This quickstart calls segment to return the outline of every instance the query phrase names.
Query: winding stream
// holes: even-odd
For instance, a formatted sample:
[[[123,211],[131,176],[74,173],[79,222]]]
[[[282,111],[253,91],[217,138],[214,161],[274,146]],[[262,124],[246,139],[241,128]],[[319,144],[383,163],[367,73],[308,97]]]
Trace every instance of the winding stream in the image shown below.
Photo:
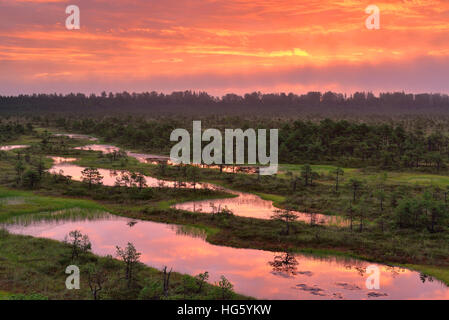
[[[206,271],[210,272],[210,281],[215,282],[223,274],[234,284],[236,292],[262,299],[449,299],[449,288],[440,282],[403,268],[375,264],[380,270],[380,289],[366,289],[366,268],[370,263],[350,258],[332,257],[316,257],[308,255],[279,253],[250,249],[239,249],[209,244],[204,239],[204,235],[199,229],[144,221],[138,221],[103,213],[96,218],[70,217],[58,219],[56,214],[52,219],[40,219],[38,214],[33,222],[29,216],[24,220],[17,219],[5,227],[12,233],[62,240],[71,231],[76,229],[89,236],[93,252],[100,255],[115,254],[115,245],[124,246],[131,241],[142,255],[141,262],[160,269],[166,266],[176,271],[193,275]]]
[[[273,206],[272,201],[264,200],[259,196],[249,193],[232,190],[208,183],[200,183],[195,187],[224,191],[236,195],[234,198],[216,199],[187,202],[173,205],[172,207],[178,209],[196,212],[212,213],[222,208],[228,208],[237,216],[265,219],[270,219],[271,215],[278,209]],[[332,216],[316,213],[312,213],[296,212],[299,221],[318,224],[345,226],[348,222],[344,218],[337,216]],[[64,161],[62,157],[62,161],[56,162],[49,172],[57,173],[61,170],[66,175],[71,175],[73,180],[82,181],[81,172],[84,168]],[[99,169],[100,173],[104,177],[103,184],[109,186],[115,186],[116,178],[127,171]],[[95,144],[74,148],[80,150],[85,150],[98,151],[105,154],[118,151],[121,149],[113,145]],[[175,181],[162,180],[152,177],[146,176],[147,183],[149,187],[175,187]],[[140,162],[147,163],[152,161],[148,159],[167,158],[167,157],[152,154],[145,154],[126,151],[128,156],[136,158]],[[194,188],[191,184],[187,183],[185,187],[190,188]]]
[[[138,251],[142,253],[141,262],[160,269],[167,266],[178,272],[194,275],[207,270],[211,275],[210,282],[215,282],[223,274],[234,284],[236,292],[262,299],[449,299],[449,288],[441,282],[407,269],[379,264],[374,264],[356,259],[330,256],[322,257],[300,254],[275,253],[261,250],[243,249],[213,245],[205,241],[205,234],[200,229],[189,227],[165,224],[147,221],[138,221],[105,213],[87,217],[82,215],[59,212],[49,215],[36,214],[18,217],[4,225],[11,233],[62,240],[71,231],[76,229],[90,236],[93,252],[100,255],[115,254],[115,246],[125,246],[127,242],[132,242]],[[234,198],[191,202],[175,205],[176,208],[194,211],[210,212],[212,206],[226,206],[237,215],[261,218],[267,218],[275,209],[270,201],[266,201],[255,195],[231,190],[225,190],[238,196]],[[54,164],[49,172],[58,173],[62,170],[65,175],[71,175],[73,180],[81,180],[81,171],[85,168],[73,164],[74,158],[53,157]],[[370,265],[376,265],[380,271],[380,289],[366,289],[366,282],[368,275],[365,268]],[[116,178],[127,171],[99,169],[104,178],[104,184],[110,186],[115,185]],[[154,187],[173,187],[175,182],[161,180],[151,177],[146,177],[148,185]],[[320,215],[316,222],[327,223],[338,223],[327,219],[335,217]],[[311,215],[302,213],[299,220],[310,221]],[[209,184],[200,184],[204,188],[221,189],[221,187]],[[139,154],[140,161],[146,159],[146,154]]]
[[[267,219],[278,209],[272,205],[272,201],[264,200],[258,196],[253,194],[228,189],[209,183],[197,183],[196,188],[204,188],[224,191],[236,195],[234,198],[215,199],[187,202],[173,205],[173,208],[197,212],[213,213],[222,208],[227,208],[233,211],[234,214],[238,216]],[[54,164],[49,172],[55,174],[59,173],[70,176],[74,181],[82,181],[82,171],[86,168],[72,163],[77,159],[75,158],[52,157]],[[298,216],[298,220],[309,223],[332,225],[343,225],[347,223],[343,218],[336,216],[329,216],[321,214],[296,212]],[[123,170],[97,169],[103,177],[103,185],[108,186],[115,186],[117,179],[124,175],[129,173],[129,171]],[[167,187],[171,188],[175,187],[176,181],[158,179],[150,176],[145,176],[148,187]],[[185,188],[193,188],[192,184],[186,183]]]

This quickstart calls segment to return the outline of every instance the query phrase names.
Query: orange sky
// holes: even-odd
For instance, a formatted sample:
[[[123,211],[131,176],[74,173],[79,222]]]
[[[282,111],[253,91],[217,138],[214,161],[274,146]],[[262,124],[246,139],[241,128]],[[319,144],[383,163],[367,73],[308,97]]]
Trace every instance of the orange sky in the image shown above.
[[[402,0],[397,1],[321,0],[144,0],[0,0],[0,94],[11,94],[37,92],[63,92],[140,91],[205,90],[217,95],[231,91],[239,93],[254,90],[269,92],[289,91],[300,92],[311,90],[350,92],[357,90],[385,91],[390,90],[449,92],[448,76],[449,72],[449,0]],[[66,5],[77,4],[81,11],[81,30],[68,31],[65,27]],[[367,30],[365,26],[365,7],[374,3],[380,8],[381,30]]]

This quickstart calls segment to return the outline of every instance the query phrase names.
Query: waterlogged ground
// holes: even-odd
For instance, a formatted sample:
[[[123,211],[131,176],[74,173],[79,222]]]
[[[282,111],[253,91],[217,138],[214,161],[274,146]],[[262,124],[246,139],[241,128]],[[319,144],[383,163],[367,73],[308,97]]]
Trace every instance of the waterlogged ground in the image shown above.
[[[259,298],[272,299],[449,299],[449,288],[440,282],[406,269],[376,264],[380,271],[380,290],[368,289],[365,284],[368,277],[366,269],[371,263],[353,259],[332,257],[315,257],[310,255],[277,253],[259,250],[241,249],[211,245],[205,241],[205,234],[199,229],[190,227],[169,225],[146,221],[137,221],[112,215],[99,211],[89,211],[74,208],[16,217],[4,226],[12,233],[62,240],[71,231],[77,229],[88,235],[93,243],[93,252],[101,255],[114,254],[116,245],[125,246],[127,242],[133,242],[138,251],[142,252],[142,262],[160,269],[164,266],[172,267],[176,271],[193,275],[206,271],[211,274],[211,282],[217,281],[221,275],[225,275],[234,285],[237,292]],[[226,190],[238,196],[234,198],[189,202],[175,205],[176,208],[194,211],[211,212],[226,207],[234,211],[236,215],[261,218],[269,218],[276,208],[270,202],[252,194]],[[81,172],[84,168],[71,163],[77,159],[56,157],[50,172],[71,175],[74,180],[81,180]],[[127,171],[100,169],[105,185],[114,186],[117,178]],[[317,223],[342,223],[334,220],[339,218],[320,215],[301,214],[299,219],[308,222],[312,219]],[[174,187],[174,182],[161,180],[146,176],[148,185],[152,187]],[[2,199],[0,206],[20,205],[24,199],[12,196]],[[108,153],[119,149],[113,146],[92,145],[88,148]],[[126,153],[142,162],[156,155]],[[0,150],[10,150],[28,147],[23,145],[1,147]],[[200,184],[199,188],[224,189],[210,184]]]
[[[262,299],[449,299],[449,288],[440,282],[406,269],[370,263],[348,258],[320,257],[298,254],[275,253],[261,250],[243,249],[211,245],[204,240],[205,235],[200,229],[170,225],[146,221],[138,221],[111,215],[103,212],[85,213],[73,209],[50,214],[48,213],[16,218],[5,226],[11,233],[62,240],[71,231],[77,229],[91,238],[93,252],[100,255],[115,254],[115,245],[124,246],[131,241],[142,255],[140,260],[149,265],[160,269],[166,266],[176,271],[193,275],[206,271],[210,273],[212,282],[217,281],[221,275],[225,275],[234,285],[236,292]],[[368,289],[365,284],[368,277],[366,267],[370,265],[376,265],[380,271],[380,290]]]
[[[222,190],[237,196],[233,198],[198,201],[193,201],[175,205],[173,207],[179,209],[197,212],[212,213],[224,208],[232,210],[235,215],[246,217],[265,219],[269,219],[277,208],[273,206],[272,201],[264,200],[256,195],[222,188],[222,187],[206,183],[199,183],[194,187],[199,188],[206,188],[216,190]],[[72,180],[82,181],[82,171],[86,168],[70,163],[78,160],[75,158],[51,157],[54,164],[49,172],[55,174],[62,174],[71,176]],[[330,216],[314,213],[307,213],[297,212],[299,222],[300,221],[311,223],[331,225],[344,225],[348,223],[339,216]],[[115,186],[118,178],[130,172],[124,170],[120,170],[98,169],[103,178],[103,184],[107,186]],[[79,150],[86,150],[99,151],[106,154],[119,151],[121,149],[113,145],[97,144],[93,144],[75,148]],[[145,176],[148,187],[175,187],[177,182],[158,179],[150,176]],[[126,151],[128,156],[136,158],[140,162],[147,163],[152,161],[148,159],[164,158],[165,157],[152,154],[145,154]],[[97,138],[84,135],[70,134],[58,134],[76,139],[87,139],[93,141]],[[1,146],[0,150],[10,150],[28,147],[23,145]],[[194,186],[188,183],[182,187],[190,188]]]
[[[51,157],[53,160],[53,165],[48,171],[53,174],[58,174],[69,175],[73,180],[78,181],[82,181],[82,172],[86,167],[79,166],[72,163],[78,159],[75,158]],[[106,186],[115,186],[118,179],[125,174],[128,174],[129,172],[125,170],[119,170],[103,169],[99,168],[98,170],[103,177],[102,183]],[[162,180],[148,176],[145,176],[146,182],[149,187],[174,187],[174,182]]]
[[[270,219],[274,212],[279,209],[274,206],[272,201],[268,200],[265,200],[258,196],[250,193],[241,192],[227,189],[222,189],[225,191],[237,195],[237,197],[233,198],[216,199],[212,200],[193,201],[177,204],[172,206],[173,208],[190,211],[197,212],[212,213],[220,208],[227,208],[234,212],[234,214],[239,216],[266,219]],[[342,226],[347,224],[347,222],[344,218],[337,216],[331,216],[315,213],[310,213],[296,212],[299,221],[315,224],[334,225]]]
[[[87,150],[94,151],[99,151],[105,154],[120,151],[120,148],[117,147],[112,145],[98,144],[92,144],[84,146],[78,147],[74,149],[89,151]],[[167,160],[170,158],[168,157],[159,155],[151,154],[137,153],[129,151],[125,151],[127,155],[136,159],[140,162],[143,163],[150,163],[154,162],[154,160],[158,159],[163,160]]]
[[[207,183],[198,183],[195,188],[206,188],[214,190],[222,190],[237,196],[233,198],[217,199],[198,201],[192,201],[174,205],[173,207],[179,209],[197,212],[212,213],[216,212],[223,208],[227,208],[233,211],[234,215],[264,219],[270,219],[271,215],[278,209],[272,205],[272,201],[264,200],[257,195],[226,189],[219,186]],[[71,176],[73,180],[82,181],[82,171],[86,168],[71,163],[77,159],[73,158],[52,157],[54,164],[48,172],[56,174],[60,173]],[[318,224],[344,225],[346,222],[343,218],[336,216],[328,216],[320,214],[313,214],[297,212],[300,221],[303,221],[308,223],[312,222]],[[130,174],[125,170],[98,169],[103,178],[103,184],[107,186],[115,186],[118,179],[125,174]],[[158,179],[150,176],[145,176],[148,187],[175,187],[176,182],[172,181]],[[184,188],[193,188],[192,184],[187,183]]]

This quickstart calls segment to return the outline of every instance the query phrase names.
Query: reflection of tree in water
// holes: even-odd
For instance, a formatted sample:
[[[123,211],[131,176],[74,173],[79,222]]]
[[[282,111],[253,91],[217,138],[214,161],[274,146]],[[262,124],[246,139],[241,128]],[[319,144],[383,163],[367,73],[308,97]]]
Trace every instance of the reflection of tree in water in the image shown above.
[[[356,266],[355,268],[359,274],[360,276],[364,277],[366,272],[366,267],[364,267]]]
[[[184,235],[189,236],[195,238],[206,239],[207,235],[205,230],[196,227],[184,225],[170,225],[170,228],[175,231],[177,235]]]
[[[64,224],[68,222],[96,221],[105,220],[113,220],[118,218],[106,212],[93,209],[85,209],[74,207],[76,208],[65,209],[52,212],[44,212],[27,215],[14,216],[1,222],[0,227],[15,226],[27,227],[30,226],[38,226],[43,224],[51,226],[55,226]]]
[[[392,277],[394,278],[403,273],[407,270],[403,268],[395,266],[390,266],[384,265],[383,268],[385,268],[385,271],[391,273]],[[360,276],[365,277],[366,275],[366,267],[368,266],[361,266],[345,264],[345,269],[350,270],[354,269]],[[379,268],[381,267],[380,265]]]
[[[354,269],[360,276],[364,277],[366,273],[366,268],[365,266],[351,265],[345,265],[345,269],[350,270]]]
[[[291,254],[287,252],[279,255],[275,255],[273,261],[269,261],[268,263],[272,268],[272,273],[274,274],[283,276],[288,277],[292,277],[296,275],[297,275],[297,265],[299,264],[294,255]]]
[[[130,221],[126,224],[130,227],[132,227],[139,222],[135,221],[134,219],[133,221]]]
[[[405,272],[405,269],[401,267],[389,266],[387,266],[385,267],[386,271],[390,272],[393,277],[394,278],[400,274]]]
[[[420,274],[420,279],[422,282],[423,283],[427,282],[425,281],[429,282],[433,282],[434,280],[435,279],[431,276],[421,273]]]

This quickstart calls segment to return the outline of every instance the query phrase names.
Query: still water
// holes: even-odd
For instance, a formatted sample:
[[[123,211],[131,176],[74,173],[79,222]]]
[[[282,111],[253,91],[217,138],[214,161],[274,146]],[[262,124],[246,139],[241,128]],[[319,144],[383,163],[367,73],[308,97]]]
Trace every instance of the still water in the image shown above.
[[[8,146],[0,146],[0,150],[3,151],[8,151],[16,149],[28,148],[30,146],[28,145],[10,145]]]
[[[234,214],[239,216],[263,219],[270,219],[274,212],[279,209],[273,205],[272,201],[265,200],[258,196],[253,194],[226,189],[223,189],[227,192],[238,196],[233,198],[218,199],[186,202],[173,205],[172,207],[177,209],[191,211],[195,212],[212,213],[219,208],[226,208],[231,210]],[[347,221],[343,218],[338,216],[331,216],[322,214],[314,213],[294,212],[299,216],[298,220],[301,221],[313,224],[338,225],[339,226],[346,225]]]
[[[196,188],[205,188],[215,190],[221,190],[237,196],[233,198],[204,200],[200,201],[192,201],[174,205],[173,208],[184,210],[197,212],[212,213],[216,212],[223,208],[228,208],[237,216],[265,219],[270,219],[271,215],[278,209],[272,205],[272,201],[264,200],[258,196],[253,194],[226,189],[219,186],[207,183],[197,183]],[[74,181],[82,181],[82,171],[86,168],[71,163],[77,159],[73,158],[52,157],[54,164],[49,172],[55,174],[61,173],[65,175],[70,175]],[[333,225],[343,225],[347,223],[343,218],[336,216],[329,216],[321,214],[313,214],[297,212],[298,220],[309,223]],[[107,186],[115,186],[117,179],[130,172],[123,170],[97,169],[103,177],[103,184]],[[148,176],[145,176],[148,187],[175,187],[176,181],[163,180]],[[189,188],[193,188],[192,184],[188,183],[183,187]]]
[[[164,163],[168,165],[176,165],[171,159],[170,157],[161,155],[153,154],[137,153],[129,151],[125,151],[127,155],[136,159],[140,162],[143,163],[155,164]],[[199,165],[196,165],[197,167],[210,169],[221,170],[222,172],[233,173],[240,173],[253,174],[257,173],[257,166],[224,165],[221,166],[217,165],[208,165],[203,164]],[[120,148],[112,145],[96,144],[84,145],[86,146],[77,147],[74,149],[80,150],[84,150],[99,151],[105,154],[120,151]]]
[[[31,222],[29,217],[22,221],[18,219],[5,227],[12,233],[62,240],[71,231],[76,229],[89,236],[92,243],[93,252],[100,255],[115,254],[115,246],[124,246],[131,241],[142,255],[141,262],[160,269],[166,266],[178,272],[194,275],[207,270],[210,274],[210,282],[216,282],[222,274],[234,284],[236,292],[262,299],[449,299],[449,288],[440,282],[403,268],[375,264],[380,270],[380,290],[366,289],[366,267],[374,264],[349,258],[321,257],[299,254],[275,253],[261,250],[243,249],[212,245],[204,240],[204,234],[198,229],[145,221],[137,221],[104,213],[95,218],[75,217],[68,217],[57,219],[57,214],[50,219],[39,219],[39,215]]]
[[[157,164],[157,161],[166,161],[168,162],[170,158],[165,156],[157,155],[153,154],[137,153],[129,151],[125,151],[127,155],[136,159],[142,163],[152,163]],[[74,148],[74,149],[81,150],[99,151],[105,154],[110,153],[117,152],[121,150],[120,148],[112,145],[98,144],[93,144],[89,145]]]
[[[277,208],[273,206],[272,201],[264,200],[258,196],[253,194],[226,189],[212,184],[198,184],[199,188],[207,188],[217,190],[222,190],[237,196],[233,198],[196,201],[193,201],[174,205],[173,208],[196,212],[212,213],[223,208],[229,209],[236,215],[246,217],[265,219],[269,219]],[[317,213],[310,213],[296,212],[299,221],[316,224],[337,225],[342,226],[347,224],[347,221],[341,217],[325,215]],[[93,144],[75,148],[81,150],[87,150],[98,151],[106,154],[119,151],[121,149],[113,145],[97,144]],[[60,166],[51,168],[55,172],[61,169],[76,180],[81,180],[81,172],[84,168],[78,167],[71,164],[61,164]],[[127,155],[135,158],[139,161],[145,163],[151,162],[154,159],[163,159],[163,156],[148,154],[134,153],[127,150]],[[104,176],[104,185],[113,186],[119,173],[115,171],[100,169],[101,174]],[[165,181],[146,176],[148,186],[153,187],[161,186],[174,187],[175,183],[172,181]],[[191,184],[186,186],[192,188]]]
[[[82,172],[86,167],[79,166],[72,163],[78,159],[75,158],[49,157],[53,159],[53,165],[48,171],[53,174],[58,174],[69,175],[73,180],[78,181],[82,181]],[[108,186],[115,186],[118,179],[125,174],[129,174],[129,171],[123,170],[116,170],[104,169],[98,168],[98,170],[103,177],[103,185]],[[149,187],[174,187],[175,182],[162,180],[149,176],[145,176],[146,182]]]
[[[93,141],[98,141],[98,138],[97,138],[90,136],[82,134],[63,133],[62,133],[63,134],[59,133],[58,134],[54,134],[54,136],[59,137],[63,136],[72,139],[79,139]]]
[[[413,271],[402,268],[376,264],[380,270],[380,290],[366,289],[366,267],[373,264],[367,262],[348,258],[334,257],[315,257],[311,255],[279,253],[249,249],[240,249],[213,245],[206,242],[204,233],[200,229],[145,221],[137,221],[104,213],[88,217],[59,212],[49,215],[37,215],[20,218],[4,226],[12,233],[62,240],[71,231],[77,229],[90,236],[94,252],[101,255],[114,254],[116,245],[124,246],[131,241],[142,254],[142,262],[160,269],[164,266],[172,267],[176,271],[193,275],[206,271],[211,274],[211,282],[217,281],[221,275],[225,275],[234,285],[237,292],[258,298],[273,299],[449,299],[449,288],[442,283]],[[211,212],[211,207],[226,206],[237,215],[265,218],[275,210],[270,201],[266,201],[255,195],[226,190],[237,195],[237,198],[193,202],[175,205],[177,208],[195,211]],[[73,164],[74,158],[53,157],[54,165],[49,171],[56,173],[62,171],[76,180],[81,180],[81,172],[84,168]],[[114,185],[117,177],[124,172],[101,169],[105,184],[110,186]],[[147,177],[148,186],[162,186],[173,187],[174,182]],[[0,146],[0,150],[11,150],[28,146]],[[310,215],[305,214],[300,218],[304,221],[310,220]],[[202,187],[213,188],[220,187],[203,183]],[[147,156],[139,154],[142,160]]]

